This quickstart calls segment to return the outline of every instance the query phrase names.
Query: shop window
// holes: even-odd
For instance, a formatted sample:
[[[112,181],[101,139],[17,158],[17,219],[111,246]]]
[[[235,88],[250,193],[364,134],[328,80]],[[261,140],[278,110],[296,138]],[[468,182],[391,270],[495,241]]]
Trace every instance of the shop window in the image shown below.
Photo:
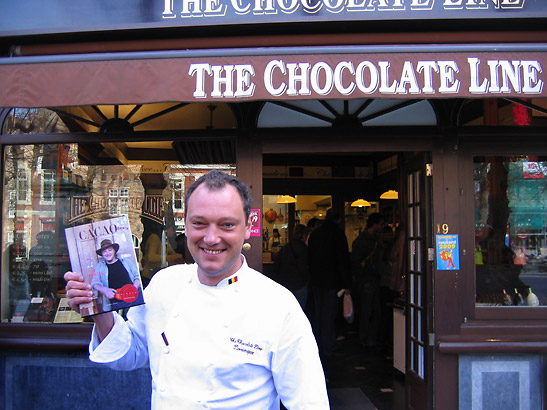
[[[70,131],[62,120],[54,111],[43,108],[13,108],[10,112],[5,122],[3,133],[8,134],[32,134],[55,133],[65,133]]]
[[[183,241],[184,223],[184,192],[194,180],[215,167],[235,175],[235,140],[224,138],[220,140],[160,140],[111,142],[108,136],[109,132],[127,132],[194,129],[237,128],[237,123],[229,104],[164,103],[43,108],[14,108],[9,111],[1,128],[1,135],[19,135],[21,144],[3,145],[1,166],[4,185],[2,203],[2,253],[0,314],[2,322],[28,322],[55,323],[56,311],[64,295],[64,274],[70,267],[64,229],[69,227],[126,215],[130,222],[133,243],[143,278],[148,279],[160,268],[169,264],[192,261]],[[50,134],[50,144],[23,144],[27,134]],[[57,134],[72,134],[75,143],[56,143]],[[98,133],[104,136],[104,141],[82,137],[82,133]],[[41,314],[28,315],[29,309],[37,303]]]
[[[229,105],[225,103],[208,104],[204,103],[159,103],[151,104],[104,105],[45,108],[15,108],[10,111],[4,124],[3,134],[38,134],[92,132],[108,132],[166,130],[229,128],[236,128],[237,124]],[[149,145],[154,146],[153,141]]]
[[[191,257],[178,241],[177,236],[184,232],[184,189],[197,178],[215,167],[235,175],[234,164],[182,165],[174,157],[167,160],[145,160],[133,157],[131,153],[139,150],[127,150],[120,162],[124,142],[113,150],[108,149],[115,143],[80,142],[82,143],[4,145],[2,168],[4,183],[2,206],[4,210],[2,218],[2,261],[1,280],[2,296],[0,309],[2,322],[23,322],[56,323],[57,311],[65,291],[64,273],[71,269],[64,229],[124,215],[127,215],[141,273],[148,279],[159,269],[172,263],[191,262]],[[154,253],[160,258],[153,261],[150,237],[157,237],[155,244],[163,249]],[[153,149],[151,142],[145,142],[147,154]],[[173,186],[178,187],[176,197],[172,196]],[[80,317],[72,319],[76,324],[81,322]],[[66,323],[66,314],[58,322]],[[173,207],[173,197],[177,202],[177,207]]]
[[[356,99],[354,100],[333,100],[323,101],[313,100],[291,101],[273,101],[265,103],[259,115],[258,128],[297,127],[330,127],[346,129],[358,128],[368,126],[431,126],[437,124],[436,112],[428,100],[411,100],[403,101],[395,99],[378,99],[364,100]]]
[[[474,186],[476,301],[477,306],[547,306],[547,157],[530,156],[483,156],[474,158]]]
[[[545,124],[545,120],[547,105],[547,100],[543,99],[528,99],[506,98],[498,99],[471,99],[463,101],[458,116],[458,125],[467,126],[539,126]]]

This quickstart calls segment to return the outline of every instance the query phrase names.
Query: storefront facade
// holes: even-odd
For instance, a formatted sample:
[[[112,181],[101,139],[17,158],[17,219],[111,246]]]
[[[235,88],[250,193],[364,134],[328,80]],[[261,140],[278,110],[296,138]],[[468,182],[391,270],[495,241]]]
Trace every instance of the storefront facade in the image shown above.
[[[184,189],[211,167],[233,172],[251,186],[256,224],[244,252],[250,265],[267,274],[272,264],[271,231],[278,228],[286,240],[295,224],[306,222],[334,204],[343,207],[349,245],[372,209],[388,214],[393,236],[404,234],[401,271],[395,281],[403,303],[403,366],[407,409],[469,409],[506,408],[537,409],[545,406],[544,370],[547,347],[547,101],[547,51],[547,6],[526,0],[289,2],[155,1],[140,6],[124,0],[104,11],[96,3],[51,1],[1,6],[0,113],[2,155],[2,252],[0,326],[1,364],[6,383],[1,401],[7,409],[53,400],[66,408],[74,400],[91,401],[114,382],[142,386],[129,402],[136,408],[150,400],[147,370],[126,374],[108,372],[108,381],[85,359],[90,326],[62,310],[64,273],[69,267],[64,228],[126,214],[131,222],[134,245],[143,272],[147,238],[158,225],[163,246],[160,265],[169,264],[169,244],[176,249],[175,233],[184,232]],[[90,389],[65,387],[67,381],[94,380]],[[357,197],[372,203],[366,211],[350,206]],[[399,191],[398,200],[382,200],[380,194],[391,189]],[[284,193],[297,197],[296,205],[276,201]],[[32,396],[25,393],[27,384],[37,385]]]

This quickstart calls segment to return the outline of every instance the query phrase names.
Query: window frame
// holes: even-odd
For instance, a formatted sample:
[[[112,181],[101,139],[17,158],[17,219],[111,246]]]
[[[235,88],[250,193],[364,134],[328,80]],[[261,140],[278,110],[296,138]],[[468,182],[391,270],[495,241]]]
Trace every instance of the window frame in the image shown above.
[[[476,286],[476,273],[474,256],[475,238],[474,197],[473,158],[479,156],[543,155],[547,155],[547,146],[543,140],[544,136],[540,131],[522,127],[489,127],[488,132],[484,133],[484,128],[478,127],[461,131],[459,139],[461,187],[462,191],[461,201],[462,215],[461,219],[462,227],[461,249],[466,251],[467,257],[462,258],[461,268],[462,272],[472,272],[472,275],[465,275],[463,281],[465,300],[463,304],[464,317],[480,321],[484,320],[511,321],[530,321],[547,319],[547,306],[531,307],[521,306],[517,307],[505,306],[476,306],[475,302]],[[491,142],[495,137],[495,145]]]

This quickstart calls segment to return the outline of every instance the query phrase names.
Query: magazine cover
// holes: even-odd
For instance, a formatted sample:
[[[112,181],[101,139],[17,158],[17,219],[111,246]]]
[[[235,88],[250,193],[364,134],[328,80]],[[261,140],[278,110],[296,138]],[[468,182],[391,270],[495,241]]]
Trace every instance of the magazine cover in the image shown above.
[[[132,237],[127,216],[123,216],[77,226],[65,229],[68,250],[72,271],[82,274],[85,281],[91,285],[94,294],[92,303],[80,304],[80,312],[82,317],[89,316],[105,312],[119,310],[144,303],[142,288],[142,283],[133,246]]]

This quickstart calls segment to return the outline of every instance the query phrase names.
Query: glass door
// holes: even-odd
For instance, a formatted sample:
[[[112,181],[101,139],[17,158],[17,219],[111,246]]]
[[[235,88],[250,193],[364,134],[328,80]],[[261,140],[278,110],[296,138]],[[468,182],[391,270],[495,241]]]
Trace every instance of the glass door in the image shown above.
[[[432,396],[431,392],[433,367],[432,360],[433,349],[429,345],[429,335],[432,331],[431,292],[432,265],[428,257],[428,249],[432,247],[430,204],[430,180],[427,154],[405,154],[405,160],[404,173],[406,186],[404,199],[406,207],[406,239],[407,257],[406,267],[407,285],[406,308],[406,377],[407,409],[426,409],[431,408]]]

